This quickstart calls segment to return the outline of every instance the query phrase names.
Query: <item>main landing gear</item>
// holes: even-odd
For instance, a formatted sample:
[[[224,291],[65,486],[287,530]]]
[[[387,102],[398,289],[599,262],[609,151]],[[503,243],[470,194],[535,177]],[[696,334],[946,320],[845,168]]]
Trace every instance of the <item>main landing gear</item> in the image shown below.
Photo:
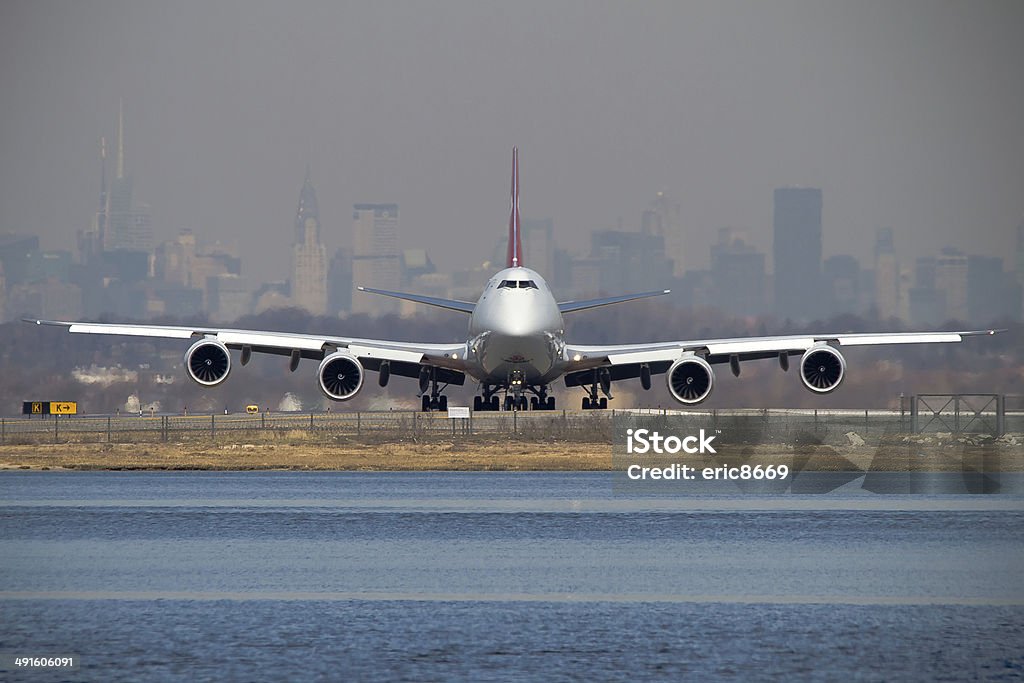
[[[440,393],[447,388],[447,384],[440,386],[437,380],[434,368],[425,366],[421,370],[419,377],[419,387],[421,395],[421,402],[422,412],[440,411],[445,412],[448,408],[447,397]]]
[[[593,376],[591,385],[586,390],[589,394],[582,399],[581,406],[583,410],[596,409],[607,409],[608,405],[608,399],[612,397],[610,391],[611,381],[610,374],[607,368],[598,368],[593,371]],[[599,391],[606,395],[601,397],[598,394]]]
[[[482,385],[483,396],[479,395],[474,397],[474,404],[473,408],[475,412],[486,411],[496,411],[500,409],[499,398],[496,394],[496,389],[489,385]]]
[[[497,411],[502,409],[506,411],[547,410],[555,410],[555,397],[547,394],[547,385],[523,387],[518,394],[507,390],[503,401],[499,400],[498,392],[502,389],[492,385],[482,385],[482,395],[474,396],[474,411]],[[534,394],[528,398],[525,392],[530,392]]]

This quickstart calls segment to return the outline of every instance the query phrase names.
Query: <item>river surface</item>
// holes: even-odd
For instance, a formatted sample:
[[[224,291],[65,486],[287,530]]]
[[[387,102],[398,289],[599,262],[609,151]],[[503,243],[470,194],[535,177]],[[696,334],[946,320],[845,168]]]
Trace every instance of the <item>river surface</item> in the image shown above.
[[[230,473],[7,472],[0,474],[0,654],[76,655],[80,668],[64,672],[0,670],[3,680],[625,680],[1024,680],[1024,498],[1020,476],[1004,476],[1000,493],[873,493],[852,483],[823,494],[751,494],[715,489],[655,495],[625,493],[609,473]]]

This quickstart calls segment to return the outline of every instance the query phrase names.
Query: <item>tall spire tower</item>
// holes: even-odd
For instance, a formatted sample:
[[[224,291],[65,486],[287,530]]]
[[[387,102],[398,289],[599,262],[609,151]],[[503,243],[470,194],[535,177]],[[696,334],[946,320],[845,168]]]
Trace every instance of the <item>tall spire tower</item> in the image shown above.
[[[117,178],[122,180],[125,176],[124,157],[124,129],[123,100],[119,100],[118,138],[117,171]]]
[[[109,200],[107,188],[106,163],[107,153],[105,137],[101,137],[100,142],[101,176],[101,184],[98,210],[97,215],[96,242],[93,246],[94,256],[105,250],[105,243],[109,209]]]
[[[327,287],[326,250],[321,241],[319,214],[315,191],[310,178],[310,170],[307,164],[306,174],[300,195],[294,230],[291,282],[291,291],[292,303],[316,315],[325,315],[327,311]]]
[[[147,207],[135,205],[133,201],[133,185],[131,175],[126,172],[125,153],[125,132],[123,102],[119,102],[117,144],[116,175],[111,184],[108,203],[104,248],[109,251],[122,251],[145,252],[151,251],[153,241],[151,216]]]

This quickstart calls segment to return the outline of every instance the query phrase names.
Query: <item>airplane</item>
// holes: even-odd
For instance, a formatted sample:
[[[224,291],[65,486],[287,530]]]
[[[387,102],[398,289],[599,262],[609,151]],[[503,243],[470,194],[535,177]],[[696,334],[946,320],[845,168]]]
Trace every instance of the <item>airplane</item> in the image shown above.
[[[836,390],[846,375],[846,362],[841,350],[845,347],[927,343],[957,343],[970,336],[996,334],[999,330],[936,332],[798,335],[671,341],[618,345],[581,345],[564,338],[564,314],[668,294],[663,290],[559,303],[542,276],[524,264],[519,204],[518,148],[513,148],[511,198],[506,267],[490,278],[476,303],[359,286],[360,291],[465,313],[469,316],[468,339],[457,343],[414,343],[324,335],[219,328],[53,321],[25,319],[28,323],[66,327],[71,333],[137,336],[194,341],[183,356],[188,377],[206,388],[224,383],[232,367],[232,351],[239,351],[239,363],[246,366],[254,352],[287,356],[293,373],[302,359],[318,360],[317,381],[320,391],[332,401],[347,401],[362,390],[367,371],[377,372],[379,386],[386,387],[392,375],[417,379],[423,412],[447,409],[446,387],[465,384],[467,375],[480,384],[473,404],[476,411],[513,410],[555,410],[551,384],[562,377],[566,387],[583,387],[582,409],[607,409],[613,382],[639,378],[643,390],[650,390],[653,375],[664,374],[669,395],[684,407],[700,404],[711,395],[715,382],[714,365],[728,364],[733,374],[739,376],[741,361],[776,358],[784,372],[789,370],[790,357],[799,356],[797,367],[802,385],[817,395]]]

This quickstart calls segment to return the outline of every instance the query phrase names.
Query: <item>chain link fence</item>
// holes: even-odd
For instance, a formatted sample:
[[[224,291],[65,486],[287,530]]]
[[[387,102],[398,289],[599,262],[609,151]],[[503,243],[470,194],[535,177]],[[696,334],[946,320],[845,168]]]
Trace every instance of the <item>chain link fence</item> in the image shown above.
[[[678,410],[474,412],[467,418],[448,418],[446,414],[402,411],[293,413],[228,415],[52,416],[45,418],[0,418],[0,445],[55,443],[208,443],[277,441],[327,443],[348,439],[374,441],[413,441],[419,439],[512,439],[524,441],[577,441],[583,443],[611,443],[614,415],[633,414],[657,430],[659,421],[673,415],[673,424],[720,433],[732,443],[766,444],[771,443],[876,444],[888,436],[928,433],[984,434],[995,437],[1024,432],[1024,397],[987,395],[907,396],[900,411],[852,410]]]

